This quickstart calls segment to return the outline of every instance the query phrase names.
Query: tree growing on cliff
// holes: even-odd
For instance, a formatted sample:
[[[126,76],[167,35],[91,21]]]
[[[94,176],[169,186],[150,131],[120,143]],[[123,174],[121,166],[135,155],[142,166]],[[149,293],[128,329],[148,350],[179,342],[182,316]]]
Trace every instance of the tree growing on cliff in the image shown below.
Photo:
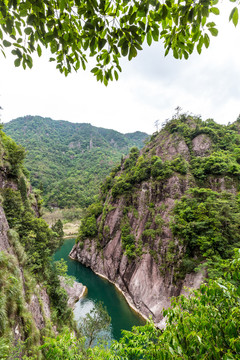
[[[178,0],[167,0],[162,3],[157,0],[137,0],[133,1],[119,0],[114,2],[110,0],[91,1],[67,0],[52,0],[46,1],[40,0],[36,2],[16,0],[17,1],[0,2],[0,49],[5,56],[5,48],[10,48],[12,53],[15,57],[15,66],[32,67],[32,53],[37,52],[41,57],[43,47],[49,48],[51,52],[50,61],[56,61],[58,69],[66,75],[73,69],[77,70],[81,67],[85,70],[88,56],[94,57],[96,66],[91,70],[98,80],[103,81],[106,86],[109,80],[118,79],[118,73],[121,69],[119,62],[120,56],[128,56],[129,60],[137,56],[138,51],[142,50],[142,45],[146,40],[149,46],[155,41],[163,39],[166,56],[171,49],[175,58],[188,58],[195,46],[200,54],[203,46],[208,47],[210,42],[209,34],[216,36],[218,32],[214,22],[208,19],[210,14],[219,15],[219,9],[216,5],[219,0],[202,0],[194,1]],[[230,14],[230,19],[236,27],[238,21],[238,9],[235,5]]]

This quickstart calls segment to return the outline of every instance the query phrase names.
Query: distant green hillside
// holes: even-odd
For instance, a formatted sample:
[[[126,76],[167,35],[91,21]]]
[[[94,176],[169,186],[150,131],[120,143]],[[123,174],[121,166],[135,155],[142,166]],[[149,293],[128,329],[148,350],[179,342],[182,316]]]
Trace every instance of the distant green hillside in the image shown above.
[[[65,121],[56,121],[49,118],[43,118],[39,116],[25,116],[11,121],[4,125],[4,131],[16,141],[25,147],[27,151],[26,161],[25,164],[30,173],[31,182],[33,186],[42,190],[45,202],[49,206],[65,207],[78,206],[84,207],[93,202],[93,198],[97,194],[99,185],[115,164],[119,163],[121,156],[126,155],[131,147],[136,146],[140,148],[143,147],[144,141],[147,137],[147,133],[137,132],[126,134],[122,134],[113,130],[98,128],[86,123],[72,123]]]

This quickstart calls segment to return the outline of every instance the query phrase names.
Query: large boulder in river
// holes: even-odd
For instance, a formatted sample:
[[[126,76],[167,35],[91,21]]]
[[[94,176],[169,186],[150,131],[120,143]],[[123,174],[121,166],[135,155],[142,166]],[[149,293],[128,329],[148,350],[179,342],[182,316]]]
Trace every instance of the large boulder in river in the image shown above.
[[[76,302],[81,298],[87,293],[87,287],[82,284],[75,281],[72,282],[74,283],[68,283],[68,282],[65,277],[61,276],[59,276],[61,286],[64,288],[67,293],[68,297],[68,305],[73,308]]]

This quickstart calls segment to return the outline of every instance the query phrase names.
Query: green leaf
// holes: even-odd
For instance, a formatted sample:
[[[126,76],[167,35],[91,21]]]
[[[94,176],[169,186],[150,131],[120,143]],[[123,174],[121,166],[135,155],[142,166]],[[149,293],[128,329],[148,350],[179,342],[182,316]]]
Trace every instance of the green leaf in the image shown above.
[[[209,28],[208,30],[210,31],[213,36],[217,36],[218,34],[218,30],[215,28]]]
[[[118,77],[118,73],[115,69],[114,71],[114,75],[116,80],[118,80],[119,76]]]
[[[188,53],[184,50],[183,53],[185,59],[187,60],[189,57]]]
[[[39,44],[38,45],[37,47],[37,51],[39,58],[42,54],[42,50]]]
[[[174,58],[178,59],[179,57],[178,53],[175,47],[173,50],[173,54]]]
[[[194,18],[194,8],[193,8],[189,11],[188,18],[189,22],[193,22]]]
[[[3,40],[3,45],[6,47],[10,47],[11,46],[11,42],[7,41],[8,40]]]
[[[204,17],[208,17],[209,15],[209,11],[207,6],[203,6],[202,9],[202,16]]]
[[[128,42],[125,40],[121,48],[121,52],[123,56],[127,56],[128,52]]]
[[[19,58],[15,59],[14,63],[15,67],[19,67],[21,62],[21,60],[22,59]]]
[[[216,15],[219,15],[220,13],[219,9],[217,7],[213,7],[210,9],[210,13],[211,12]]]
[[[25,34],[30,35],[32,32],[32,28],[30,27],[28,27],[24,29]]]
[[[137,12],[134,12],[131,16],[129,22],[129,24],[133,24],[134,23],[136,18]]]
[[[162,11],[162,16],[163,20],[165,20],[168,14],[168,10],[166,5],[164,3],[162,6],[161,13]]]
[[[106,77],[104,77],[103,81],[105,86],[109,85],[108,84],[108,81]]]
[[[129,55],[128,59],[131,60],[132,58],[137,56],[137,52],[136,48],[132,45],[131,45],[129,53]]]
[[[107,42],[107,40],[102,38],[99,38],[98,40],[98,44],[99,50],[103,50],[102,49],[105,45]]]
[[[238,22],[238,8],[236,7],[234,7],[231,12],[229,17],[229,21],[231,21],[232,19],[234,26],[235,24],[235,28],[237,26]]]
[[[208,48],[210,43],[210,39],[207,33],[206,32],[203,39],[205,47]]]
[[[159,30],[156,26],[152,32],[152,34],[153,40],[157,42],[159,39]]]
[[[145,31],[145,28],[146,26],[143,21],[140,21],[138,22],[142,30]]]
[[[150,47],[152,43],[152,36],[150,30],[147,34],[147,42]]]
[[[201,37],[198,43],[197,48],[198,53],[201,54],[203,44],[204,40],[203,42],[203,37]]]
[[[94,67],[91,71],[93,73],[97,73],[99,69],[98,67]]]
[[[28,25],[32,25],[36,18],[36,15],[34,14],[30,14],[27,18],[27,23]]]

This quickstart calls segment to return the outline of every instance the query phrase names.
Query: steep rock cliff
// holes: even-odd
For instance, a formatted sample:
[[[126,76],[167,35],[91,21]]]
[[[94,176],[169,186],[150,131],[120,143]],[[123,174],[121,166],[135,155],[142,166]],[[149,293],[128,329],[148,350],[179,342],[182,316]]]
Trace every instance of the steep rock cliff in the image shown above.
[[[1,130],[0,124],[0,300],[0,335],[1,339],[0,352],[3,358],[21,358],[25,355],[35,355],[38,360],[42,358],[41,351],[36,348],[43,340],[43,336],[54,335],[61,325],[60,321],[72,328],[72,312],[67,306],[67,295],[60,286],[60,282],[50,260],[50,256],[59,244],[57,234],[52,231],[44,220],[40,218],[40,212],[38,195],[33,192],[28,178],[28,174],[23,165],[25,150],[19,146]]]
[[[151,140],[141,152],[134,148],[120,166],[113,171],[102,186],[100,201],[89,209],[79,231],[78,242],[73,248],[70,254],[71,258],[77,260],[111,281],[122,291],[130,304],[146,317],[152,316],[155,323],[161,326],[162,318],[162,309],[170,306],[171,297],[186,293],[185,287],[198,288],[206,275],[206,269],[203,265],[215,255],[222,257],[226,255],[221,243],[225,241],[230,255],[234,241],[222,228],[219,234],[212,224],[214,211],[219,207],[219,213],[214,219],[221,221],[217,217],[224,214],[224,204],[230,207],[229,217],[236,219],[239,212],[237,197],[240,174],[238,150],[240,142],[236,123],[228,127],[219,125],[210,120],[204,122],[199,118],[183,115],[168,122],[160,133],[155,133]],[[238,224],[238,220],[229,220],[229,222]],[[196,269],[202,267],[201,271]]]
[[[3,206],[5,200],[5,193],[10,190],[14,193],[20,192],[19,185],[19,177],[25,178],[24,183],[26,186],[26,195],[29,200],[28,204],[35,210],[36,215],[39,215],[39,211],[36,198],[32,192],[30,185],[26,185],[27,180],[21,170],[21,157],[17,163],[13,157],[18,152],[23,154],[23,149],[17,145],[0,130],[1,134],[0,139],[0,254],[1,272],[0,276],[2,301],[0,308],[1,312],[6,311],[7,307],[13,307],[7,311],[6,318],[1,317],[1,336],[8,334],[9,340],[12,338],[15,342],[26,340],[26,320],[31,328],[32,341],[37,343],[40,336],[40,331],[48,325],[51,330],[50,313],[50,300],[45,288],[39,284],[29,291],[28,286],[29,278],[30,274],[25,271],[26,253],[16,237],[16,232],[11,232]],[[14,295],[14,299],[10,297],[10,288]],[[9,303],[5,305],[7,299]],[[15,283],[10,282],[14,279]]]

